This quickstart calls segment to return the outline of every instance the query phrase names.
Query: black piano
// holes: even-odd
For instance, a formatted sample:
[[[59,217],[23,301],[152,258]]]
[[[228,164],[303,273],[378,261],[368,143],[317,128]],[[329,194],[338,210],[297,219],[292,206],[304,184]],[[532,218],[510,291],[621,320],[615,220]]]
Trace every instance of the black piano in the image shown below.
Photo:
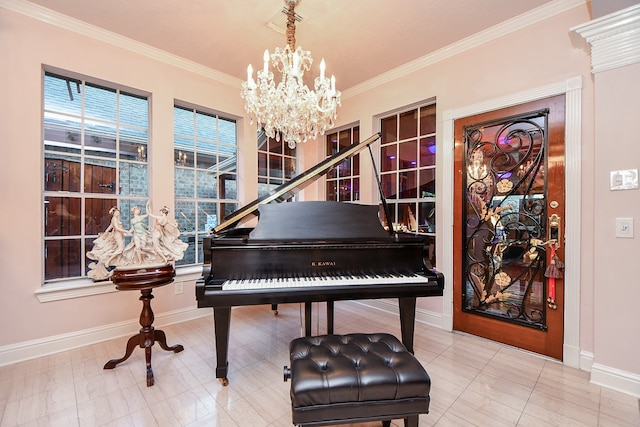
[[[217,366],[216,375],[223,385],[227,385],[229,332],[232,306],[265,304],[274,307],[282,303],[305,303],[305,334],[311,335],[311,303],[327,302],[327,333],[333,333],[333,301],[390,298],[398,298],[402,340],[409,351],[413,352],[416,297],[442,296],[444,284],[443,275],[427,266],[427,237],[416,233],[401,233],[383,228],[379,206],[319,201],[272,203],[286,200],[301,188],[365,147],[369,148],[373,160],[370,144],[380,137],[376,134],[366,140],[346,147],[316,166],[228,216],[203,242],[204,261],[203,275],[196,283],[197,307],[213,307]],[[256,227],[237,227],[238,223],[251,214],[259,216]],[[387,219],[389,215],[383,196],[383,206]]]

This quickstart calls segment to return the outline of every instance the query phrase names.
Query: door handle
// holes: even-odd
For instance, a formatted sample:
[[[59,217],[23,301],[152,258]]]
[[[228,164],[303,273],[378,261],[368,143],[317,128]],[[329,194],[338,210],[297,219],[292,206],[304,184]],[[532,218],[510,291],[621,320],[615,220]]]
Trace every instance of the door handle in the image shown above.
[[[548,241],[555,241],[556,248],[560,246],[561,236],[561,217],[554,213],[549,217],[548,222]]]

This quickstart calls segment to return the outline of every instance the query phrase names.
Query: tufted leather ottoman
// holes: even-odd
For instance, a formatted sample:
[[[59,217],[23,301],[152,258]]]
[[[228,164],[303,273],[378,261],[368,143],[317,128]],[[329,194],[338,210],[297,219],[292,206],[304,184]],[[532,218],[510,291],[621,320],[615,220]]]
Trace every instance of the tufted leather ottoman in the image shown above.
[[[391,419],[404,418],[405,426],[418,427],[418,413],[428,413],[430,398],[430,378],[420,363],[397,338],[389,334],[375,333],[368,334],[328,335],[297,338],[290,343],[290,368],[285,367],[285,381],[291,377],[292,420],[295,425],[310,426],[376,421],[381,420],[388,426]]]

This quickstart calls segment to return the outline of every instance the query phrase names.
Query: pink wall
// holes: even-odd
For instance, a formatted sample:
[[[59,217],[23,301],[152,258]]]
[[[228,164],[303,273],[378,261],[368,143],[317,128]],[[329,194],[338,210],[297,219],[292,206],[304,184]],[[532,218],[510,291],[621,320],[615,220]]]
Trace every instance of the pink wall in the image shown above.
[[[0,76],[0,93],[3,101],[0,105],[0,139],[3,143],[4,166],[0,170],[4,208],[0,211],[2,252],[0,258],[2,301],[0,305],[0,346],[127,321],[137,317],[140,309],[138,297],[125,291],[44,303],[39,302],[33,292],[42,287],[41,196],[41,125],[42,85],[41,70],[43,64],[152,93],[152,126],[153,144],[150,150],[151,164],[173,165],[173,99],[182,100],[240,117],[244,112],[238,87],[233,87],[161,62],[23,16],[0,8]],[[155,290],[154,310],[158,313],[196,307],[193,281],[185,283],[183,295],[174,295],[173,286]],[[158,186],[151,189],[154,206],[173,205],[173,170],[151,166],[152,182]],[[241,146],[241,168],[248,171],[256,171],[253,147],[251,151]],[[244,192],[256,194],[255,177],[247,174],[241,178],[248,184]],[[239,120],[240,142],[250,128],[244,128],[246,120]]]
[[[640,337],[638,315],[633,305],[637,288],[636,267],[638,248],[637,239],[626,241],[613,238],[613,221],[616,216],[640,217],[640,199],[635,191],[610,193],[607,186],[609,170],[638,167],[639,147],[634,131],[637,110],[634,103],[640,96],[638,65],[598,75],[597,111],[594,102],[594,80],[591,75],[588,52],[572,47],[568,29],[591,20],[588,5],[582,5],[546,21],[530,26],[394,80],[359,91],[345,92],[337,126],[359,122],[363,139],[376,131],[374,116],[436,97],[440,113],[582,75],[582,197],[580,349],[601,363],[640,375],[638,339],[628,340],[628,332]],[[244,113],[237,85],[229,84],[16,14],[0,8],[0,95],[1,139],[5,161],[1,170],[3,208],[0,212],[1,275],[0,347],[130,320],[139,309],[139,301],[123,291],[41,304],[33,293],[42,286],[41,235],[41,68],[44,64],[152,93],[152,164],[172,164],[172,109],[174,98],[243,118]],[[239,128],[242,199],[246,201],[256,198],[254,127],[241,118]],[[175,295],[170,287],[159,289],[153,307],[159,313],[196,307],[192,281],[185,283],[184,295]],[[173,171],[155,167],[151,171],[156,188],[151,189],[154,205],[173,205]],[[369,164],[363,161],[363,202],[378,202]],[[323,149],[307,145],[301,154],[302,170],[320,160]],[[420,300],[419,309],[436,315],[443,313],[442,298]],[[317,185],[304,193],[307,200],[320,197]],[[449,191],[438,176],[439,193]],[[455,254],[438,253],[439,260]],[[439,117],[438,140],[443,131]],[[452,215],[441,208],[438,215]]]
[[[595,363],[606,366],[614,366],[621,370],[640,374],[640,318],[637,294],[640,289],[638,270],[640,258],[640,190],[610,191],[610,171],[640,168],[640,138],[638,134],[640,87],[640,64],[635,64],[596,74],[596,87],[595,156],[596,160],[594,188],[598,198],[595,206],[594,243],[595,263],[593,267],[594,275]],[[635,233],[632,239],[615,237],[615,218],[635,218]]]

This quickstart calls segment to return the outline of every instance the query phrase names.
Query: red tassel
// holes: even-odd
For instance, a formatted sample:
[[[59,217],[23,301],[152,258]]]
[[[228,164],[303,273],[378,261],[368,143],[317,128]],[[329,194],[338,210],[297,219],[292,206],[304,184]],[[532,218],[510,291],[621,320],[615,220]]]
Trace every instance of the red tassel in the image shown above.
[[[555,284],[555,278],[561,278],[562,274],[559,268],[561,268],[560,263],[556,256],[555,251],[555,245],[551,245],[551,259],[550,263],[545,272],[545,275],[548,279],[548,299],[547,297],[548,306],[553,309],[557,309],[557,306],[555,302],[556,295]]]

